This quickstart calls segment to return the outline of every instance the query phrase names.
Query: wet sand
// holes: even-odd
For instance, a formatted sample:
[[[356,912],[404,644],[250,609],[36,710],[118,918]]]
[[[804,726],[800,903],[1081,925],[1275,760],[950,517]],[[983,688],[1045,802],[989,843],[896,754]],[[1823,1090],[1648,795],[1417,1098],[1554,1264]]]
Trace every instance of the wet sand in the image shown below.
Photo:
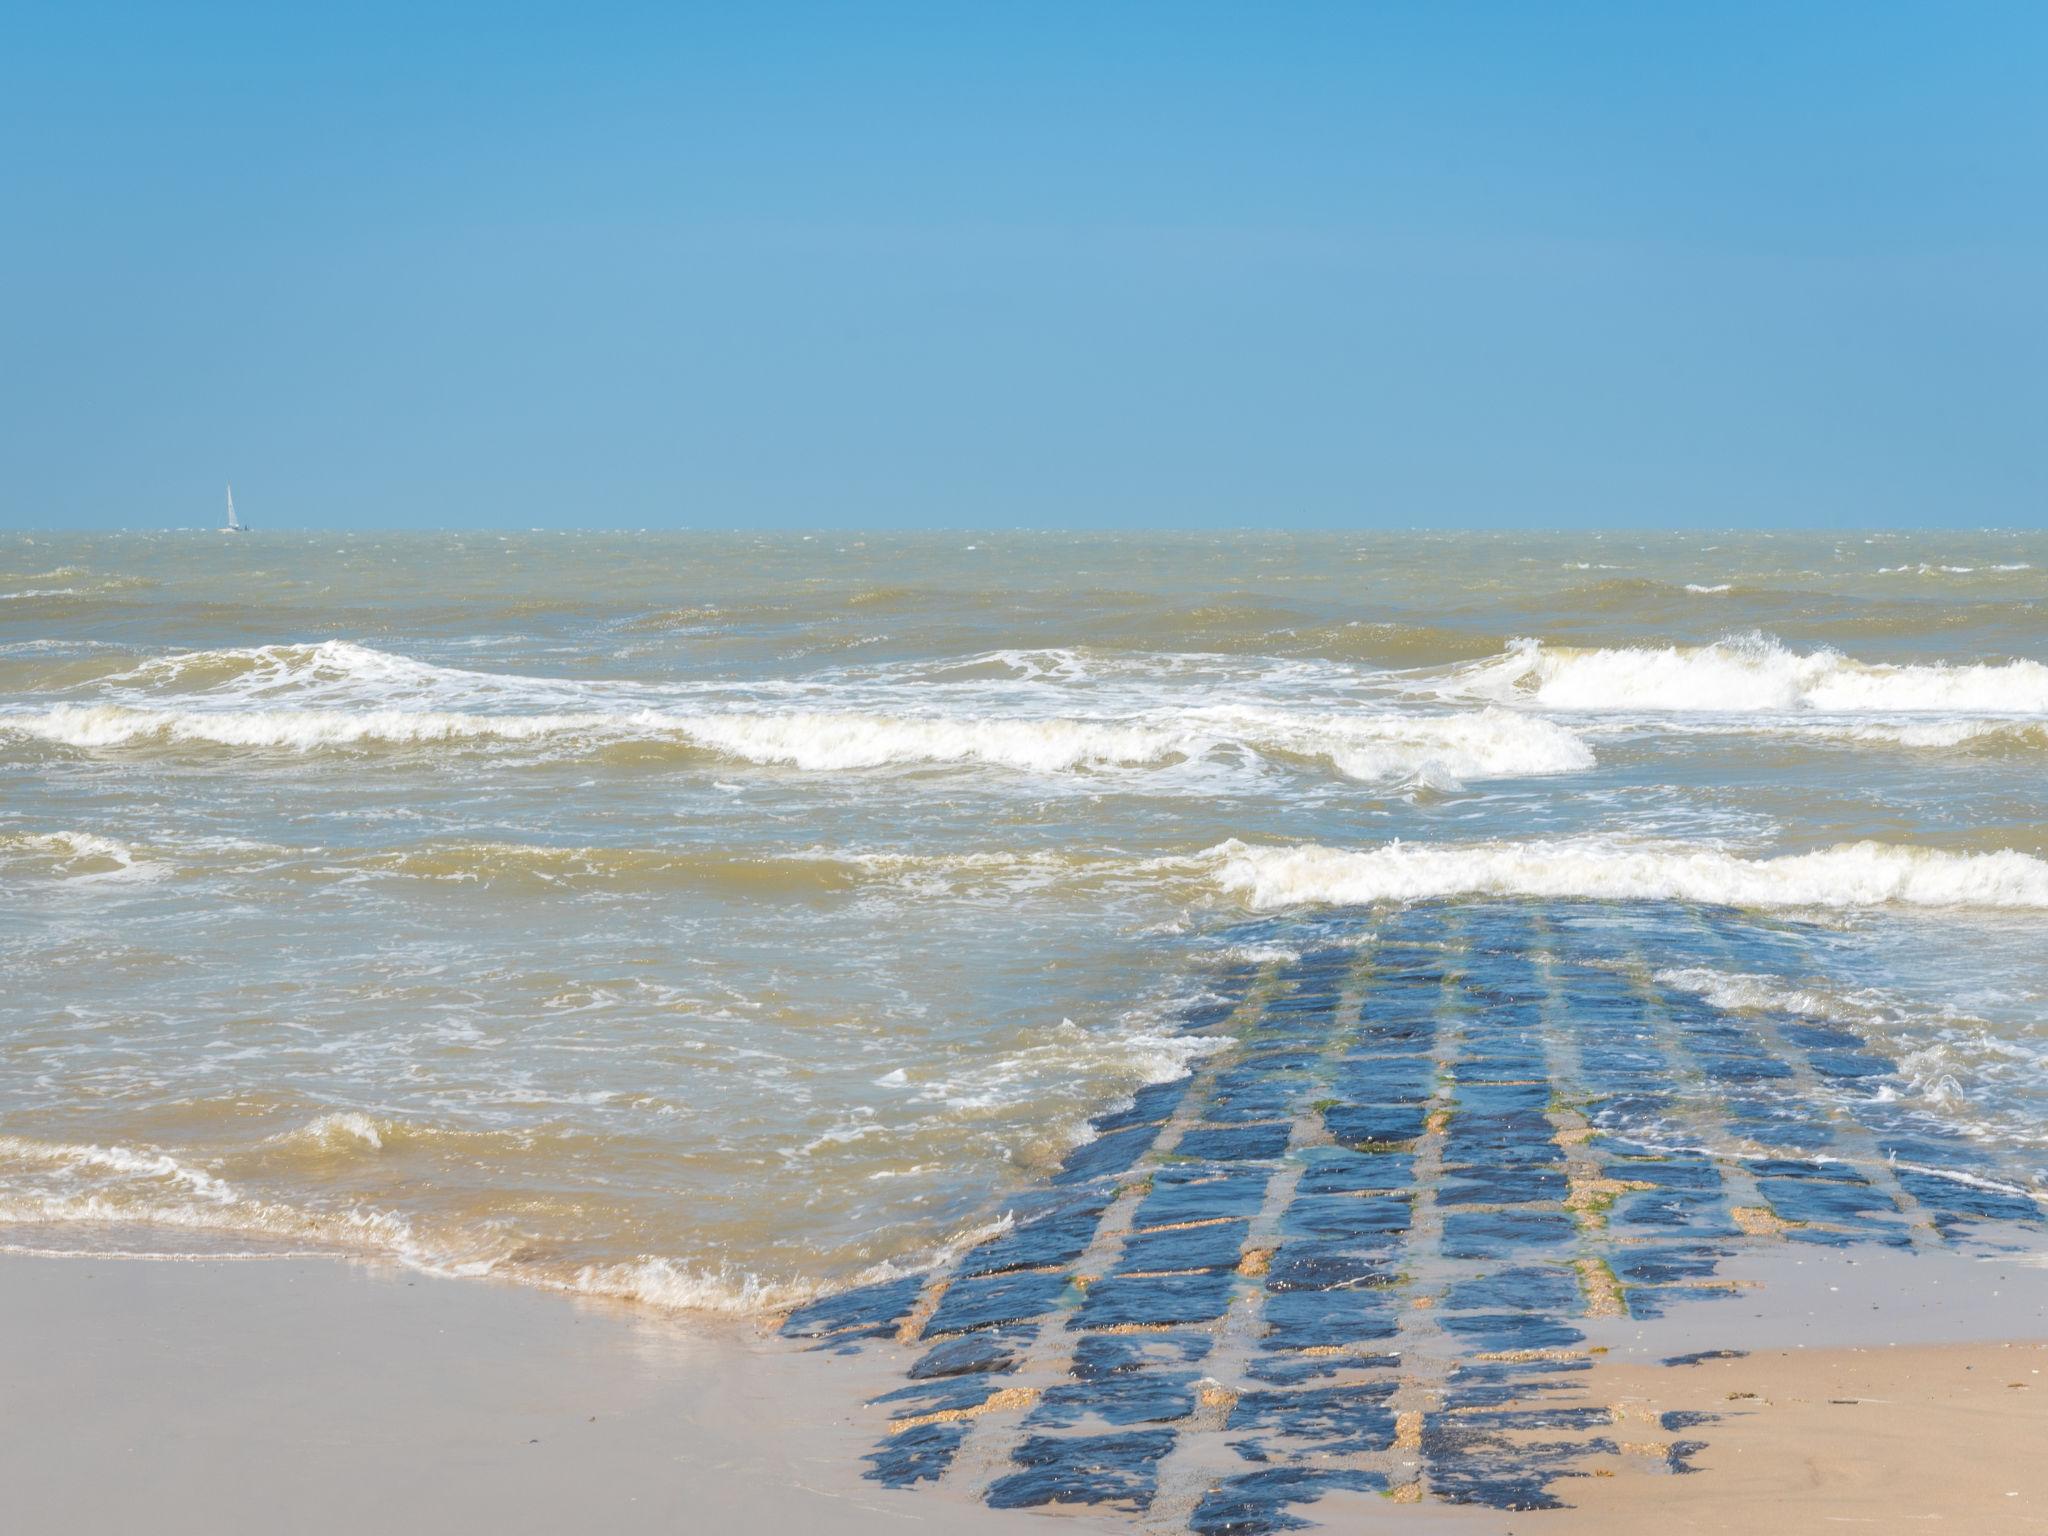
[[[1044,1531],[1045,1518],[972,1507],[942,1492],[910,1497],[860,1481],[869,1435],[859,1404],[880,1387],[874,1362],[758,1341],[742,1327],[707,1329],[621,1306],[323,1258],[220,1262],[4,1257],[0,1258],[0,1475],[9,1532],[267,1533],[661,1531]],[[1111,1529],[1083,1518],[1060,1529]]]
[[[895,1383],[896,1350],[802,1351],[741,1326],[686,1324],[645,1310],[329,1259],[161,1261],[4,1256],[0,1271],[0,1478],[17,1530],[212,1532],[446,1528],[461,1531],[746,1529],[1047,1531],[1132,1530],[1127,1517],[1000,1512],[945,1490],[893,1493],[858,1476],[879,1425],[863,1401]],[[1557,1486],[1573,1508],[1539,1513],[1388,1505],[1382,1496],[1337,1494],[1298,1513],[1327,1528],[1469,1533],[1804,1532],[1835,1524],[2021,1532],[2048,1531],[2047,1273],[2033,1264],[1960,1258],[1823,1254],[1779,1261],[1761,1274],[1746,1319],[1706,1304],[1642,1328],[1616,1321],[1578,1400],[1612,1404],[1622,1455],[1607,1469]],[[1658,1355],[1711,1337],[1718,1348],[1750,1345],[1747,1356],[1672,1367]],[[1697,1436],[1689,1475],[1669,1471],[1671,1442]],[[1715,1414],[1712,1424],[1675,1431],[1661,1421],[1668,1412]]]

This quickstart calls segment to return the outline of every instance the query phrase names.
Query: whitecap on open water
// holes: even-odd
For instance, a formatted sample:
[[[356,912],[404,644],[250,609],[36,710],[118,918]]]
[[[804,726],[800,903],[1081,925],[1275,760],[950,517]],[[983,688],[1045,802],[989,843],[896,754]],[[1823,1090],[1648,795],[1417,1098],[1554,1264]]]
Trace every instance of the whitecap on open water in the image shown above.
[[[326,535],[173,533],[0,541],[0,1243],[230,1252],[347,1247],[434,1268],[730,1310],[775,1305],[860,1275],[919,1265],[1002,1216],[1004,1197],[1043,1176],[1101,1109],[1226,1045],[1202,1010],[1221,967],[1286,957],[1288,915],[1337,905],[1511,899],[1726,905],[1799,921],[1826,938],[1802,974],[1675,961],[1659,979],[1716,1003],[1842,1023],[1882,1042],[1915,1109],[1983,1142],[2048,1189],[2048,540],[2040,536],[1136,536]],[[1247,947],[1249,915],[1280,919]]]

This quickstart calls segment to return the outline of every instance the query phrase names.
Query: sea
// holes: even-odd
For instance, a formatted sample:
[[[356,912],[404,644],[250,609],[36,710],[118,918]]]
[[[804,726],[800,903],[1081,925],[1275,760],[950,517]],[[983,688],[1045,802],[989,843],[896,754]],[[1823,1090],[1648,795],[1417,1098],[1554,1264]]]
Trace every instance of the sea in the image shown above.
[[[1376,917],[1423,902],[1709,908],[1801,942],[1672,963],[1659,980],[1714,1004],[1848,1027],[1900,1065],[1872,1094],[1979,1147],[2019,1187],[2048,1195],[2048,535],[2036,533],[1073,533],[299,532],[0,535],[0,1251],[223,1256],[329,1251],[690,1311],[766,1314],[834,1287],[929,1267],[989,1230],[1118,1104],[1230,1047],[1219,979],[1287,959],[1308,923],[1370,945]]]

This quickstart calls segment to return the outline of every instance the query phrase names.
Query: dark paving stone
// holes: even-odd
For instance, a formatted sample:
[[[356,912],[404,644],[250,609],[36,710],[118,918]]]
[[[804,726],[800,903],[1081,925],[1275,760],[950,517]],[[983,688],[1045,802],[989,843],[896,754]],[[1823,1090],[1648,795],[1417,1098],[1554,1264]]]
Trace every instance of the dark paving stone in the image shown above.
[[[1407,1231],[1412,1222],[1413,1212],[1408,1199],[1392,1196],[1331,1196],[1298,1196],[1282,1217],[1280,1227],[1283,1237],[1340,1240],[1357,1240]]]
[[[1269,1533],[1307,1528],[1310,1522],[1288,1513],[1289,1506],[1314,1503],[1328,1490],[1384,1492],[1389,1482],[1383,1474],[1352,1469],[1269,1468],[1267,1469],[1227,1479],[1204,1495],[1191,1518],[1190,1529],[1198,1536],[1264,1536]]]
[[[1460,1064],[1455,1101],[1461,1116],[1516,1115],[1520,1123],[1541,1125],[1543,1135],[1548,1136],[1551,1129],[1542,1116],[1549,1103],[1553,1090],[1548,1082],[1518,1083],[1475,1082],[1466,1080],[1468,1064]],[[1534,1115],[1535,1119],[1532,1123],[1526,1117]]]
[[[1710,1278],[1716,1273],[1720,1261],[1728,1255],[1726,1250],[1709,1247],[1681,1246],[1645,1246],[1641,1247],[1617,1247],[1608,1254],[1609,1263],[1618,1280],[1629,1286],[1653,1285],[1679,1281]]]
[[[1263,1315],[1267,1330],[1262,1343],[1269,1349],[1299,1349],[1377,1341],[1394,1337],[1398,1330],[1397,1307],[1384,1293],[1362,1288],[1320,1291],[1293,1291],[1268,1294]]]
[[[1574,1310],[1582,1300],[1578,1279],[1572,1272],[1555,1267],[1509,1269],[1451,1285],[1440,1304],[1446,1311],[1522,1311],[1559,1313]]]
[[[1331,1076],[1330,1092],[1342,1101],[1408,1107],[1423,1104],[1436,1096],[1436,1063],[1428,1058],[1380,1055],[1355,1055],[1340,1063]]]
[[[1530,1313],[1454,1313],[1445,1315],[1439,1320],[1445,1330],[1457,1336],[1466,1349],[1478,1354],[1573,1347],[1584,1342],[1585,1334],[1567,1324]]]
[[[995,1508],[1035,1507],[1050,1504],[1097,1504],[1118,1506],[1136,1512],[1148,1509],[1156,1492],[1157,1463],[1172,1449],[1176,1435],[1170,1430],[1153,1430],[1111,1435],[1058,1437],[1039,1435],[1026,1438],[1013,1453],[1013,1462],[1026,1469],[997,1479],[985,1493],[985,1502]]]
[[[1683,1475],[1696,1473],[1704,1469],[1693,1464],[1691,1458],[1710,1447],[1708,1442],[1690,1439],[1673,1441],[1667,1453],[1666,1464],[1671,1473]]]
[[[1233,1221],[1218,1224],[1137,1234],[1128,1238],[1115,1272],[1125,1274],[1222,1269],[1231,1269],[1238,1263],[1249,1226],[1248,1221]]]
[[[1326,1108],[1323,1113],[1324,1124],[1333,1139],[1346,1146],[1355,1148],[1374,1145],[1399,1145],[1418,1139],[1424,1132],[1425,1110],[1419,1105],[1338,1104]]]
[[[1586,1359],[1475,1359],[1581,1347],[1579,1277],[1560,1260],[1580,1250],[1606,1257],[1635,1319],[1728,1294],[1705,1283],[1737,1248],[1720,1162],[1659,1149],[1674,1124],[1709,1115],[1764,1155],[1747,1167],[1797,1243],[1914,1243],[1889,1194],[1849,1163],[1821,1160],[1837,1139],[1875,1137],[1908,1195],[1944,1235],[1988,1222],[2042,1225],[2042,1211],[2024,1196],[1916,1171],[1922,1167],[1983,1175],[1983,1153],[1901,1106],[1859,1103],[1855,1084],[1895,1070],[1853,1032],[1786,1017],[1723,1014],[1693,997],[1646,998],[1606,963],[1707,964],[1809,974],[1816,940],[1798,927],[1662,906],[1545,905],[1509,903],[1302,916],[1242,926],[1248,942],[1350,937],[1368,920],[1379,935],[1369,952],[1329,945],[1282,969],[1289,992],[1232,1028],[1241,1044],[1215,1075],[1152,1086],[1092,1122],[1099,1137],[1072,1152],[1051,1186],[1014,1203],[1015,1226],[967,1254],[928,1329],[935,1341],[883,1402],[900,1417],[985,1402],[1048,1313],[1071,1308],[1072,1374],[1038,1398],[1012,1471],[988,1490],[990,1504],[1104,1503],[1145,1511],[1175,1431],[1100,1432],[1111,1426],[1169,1425],[1197,1412],[1200,1367],[1217,1345],[1214,1324],[1248,1283],[1233,1273],[1281,1158],[1301,1169],[1259,1297],[1263,1330],[1224,1433],[1260,1469],[1220,1480],[1199,1499],[1191,1525],[1202,1534],[1293,1530],[1307,1523],[1299,1511],[1333,1488],[1385,1491],[1386,1476],[1319,1460],[1390,1449],[1414,1168],[1411,1148],[1433,1108],[1451,1108],[1434,1195],[1452,1277],[1431,1317],[1458,1358],[1424,1427],[1423,1460],[1439,1497],[1511,1510],[1556,1507],[1561,1484],[1616,1454],[1606,1408],[1585,1406]],[[1581,1233],[1569,1213],[1544,1040],[1559,1022],[1577,1037],[1573,1092],[1604,1136],[1592,1146],[1610,1177],[1645,1184],[1613,1202],[1607,1232]],[[921,1291],[912,1278],[802,1308],[787,1329],[831,1348],[895,1330]],[[904,1431],[869,1455],[870,1477],[899,1486],[938,1477],[955,1458],[968,1426],[948,1423]],[[1113,1274],[1075,1293],[1067,1273],[1093,1241],[1115,1182],[1134,1167],[1150,1181]],[[1294,1121],[1315,1106],[1336,1145],[1289,1149]],[[1199,1118],[1164,1158],[1146,1157],[1163,1122],[1192,1110]],[[1792,1085],[1806,1068],[1839,1084],[1825,1113]],[[1337,1001],[1355,972],[1368,986],[1348,1039]],[[1236,966],[1210,1023],[1230,1015],[1256,971]],[[1714,1423],[1713,1413],[1665,1413],[1667,1437]],[[1675,1440],[1666,1468],[1688,1473],[1701,1441]],[[1683,1086],[1664,1046],[1666,1026],[1680,1032]],[[1440,1030],[1455,1042],[1453,1069],[1441,1071],[1434,1054]]]
[[[1381,1288],[1395,1284],[1400,1276],[1389,1251],[1361,1251],[1348,1246],[1328,1243],[1300,1242],[1286,1244],[1272,1255],[1264,1284],[1269,1293]]]
[[[1581,1385],[1574,1378],[1592,1369],[1591,1359],[1502,1362],[1463,1362],[1453,1368],[1444,1389],[1444,1409],[1463,1412],[1475,1409],[1497,1408],[1553,1393],[1577,1391]]]
[[[1169,1082],[1150,1085],[1136,1090],[1129,1108],[1098,1116],[1090,1122],[1098,1132],[1105,1133],[1163,1121],[1172,1115],[1185,1097],[1193,1081],[1192,1077],[1183,1077]]]
[[[1320,1456],[1390,1450],[1395,1430],[1395,1414],[1386,1405],[1398,1384],[1391,1381],[1348,1386],[1298,1389],[1293,1391],[1249,1391],[1241,1394],[1227,1418],[1225,1432],[1247,1436],[1247,1442],[1269,1455],[1264,1435],[1309,1443]]]
[[[1720,1422],[1723,1415],[1710,1412],[1685,1410],[1674,1410],[1662,1413],[1659,1420],[1660,1428],[1668,1432],[1700,1427]]]
[[[1291,1122],[1276,1122],[1232,1127],[1196,1126],[1184,1132],[1174,1150],[1178,1156],[1211,1161],[1232,1161],[1276,1158],[1284,1152],[1292,1132]]]
[[[1631,1288],[1624,1291],[1624,1303],[1630,1317],[1639,1320],[1651,1320],[1667,1315],[1671,1306],[1687,1302],[1726,1301],[1730,1294],[1723,1289],[1686,1285],[1673,1285],[1654,1288]]]
[[[1025,1421],[1027,1427],[1070,1428],[1092,1420],[1119,1427],[1144,1423],[1168,1423],[1187,1417],[1196,1408],[1195,1372],[1127,1372],[1091,1380],[1064,1383],[1047,1389]]]
[[[1908,1130],[1885,1129],[1879,1128],[1878,1149],[1888,1162],[1912,1165],[1944,1171],[1973,1173],[1981,1170],[1983,1154],[1967,1143],[1921,1127]]]
[[[1736,1349],[1709,1349],[1700,1351],[1668,1357],[1662,1360],[1661,1364],[1668,1367],[1687,1367],[1710,1361],[1743,1359],[1748,1357],[1749,1351]]]
[[[1810,1108],[1805,1106],[1736,1101],[1730,1100],[1725,1109],[1730,1128],[1764,1146],[1803,1151],[1811,1151],[1833,1145],[1837,1137],[1833,1127],[1814,1117]]]
[[[1219,1092],[1206,1103],[1203,1109],[1204,1118],[1213,1123],[1263,1122],[1292,1117],[1300,1101],[1307,1096],[1314,1085],[1307,1080],[1291,1081],[1280,1080],[1239,1087],[1228,1093]]]
[[[1550,1491],[1550,1485],[1563,1477],[1585,1475],[1578,1465],[1595,1454],[1619,1454],[1613,1441],[1600,1438],[1582,1441],[1537,1442],[1515,1439],[1462,1416],[1430,1415],[1425,1418],[1422,1439],[1432,1492],[1450,1502],[1516,1511],[1563,1508],[1565,1502]]]
[[[864,1458],[870,1467],[867,1477],[891,1487],[908,1487],[922,1481],[939,1479],[950,1464],[967,1434],[968,1424],[954,1422],[917,1426],[892,1436],[877,1450]]]
[[[1319,1354],[1315,1355],[1278,1354],[1259,1356],[1243,1368],[1247,1379],[1274,1386],[1295,1386],[1365,1370],[1394,1370],[1400,1368],[1401,1356],[1391,1353],[1356,1355],[1347,1353],[1340,1355]]]
[[[1082,1306],[1070,1322],[1070,1327],[1082,1329],[1137,1325],[1166,1325],[1202,1322],[1221,1316],[1229,1304],[1234,1276],[1227,1272],[1218,1274],[1175,1275],[1150,1278],[1116,1278],[1099,1281],[1089,1288]]]
[[[1192,1007],[1183,1014],[1184,1027],[1191,1032],[1222,1024],[1235,1013],[1239,1005],[1238,1001],[1219,1000],[1213,1003]]]
[[[788,1337],[817,1337],[857,1330],[870,1335],[889,1334],[914,1307],[924,1284],[922,1277],[912,1276],[840,1292],[814,1301],[794,1310],[783,1324],[781,1332]]]
[[[1837,1079],[1860,1079],[1892,1075],[1895,1069],[1892,1063],[1882,1058],[1865,1053],[1837,1052],[1813,1052],[1809,1059],[1814,1071],[1822,1076]]]
[[[985,1402],[1001,1385],[984,1373],[916,1381],[869,1400],[869,1406],[889,1405],[890,1416],[897,1419],[912,1418],[933,1412],[975,1407]]]
[[[1446,1257],[1465,1260],[1512,1259],[1538,1248],[1554,1247],[1572,1241],[1577,1229],[1570,1217],[1561,1213],[1534,1212],[1510,1210],[1494,1212],[1459,1209],[1445,1216],[1442,1250]]]
[[[1055,1309],[1069,1286],[1067,1274],[1018,1273],[957,1281],[949,1288],[925,1330],[928,1336],[970,1331],[1040,1318]]]
[[[1864,1049],[1866,1043],[1860,1036],[1848,1031],[1822,1026],[1781,1021],[1777,1025],[1781,1034],[1791,1043],[1809,1050],[1858,1052]]]
[[[1719,1192],[1723,1184],[1721,1169],[1710,1160],[1668,1157],[1647,1159],[1615,1159],[1605,1170],[1611,1177],[1651,1184],[1658,1189],[1672,1192],[1709,1195]]]
[[[914,1381],[986,1373],[1001,1373],[1014,1369],[1017,1362],[1016,1350],[1023,1336],[1012,1330],[1001,1332],[985,1332],[962,1335],[937,1344],[911,1366],[907,1374]]]
[[[1613,1422],[1611,1410],[1604,1406],[1540,1406],[1532,1408],[1514,1408],[1464,1413],[1457,1421],[1459,1427],[1478,1430],[1516,1432],[1598,1429],[1610,1426]]]
[[[1263,1202],[1269,1175],[1265,1170],[1232,1171],[1221,1175],[1213,1170],[1168,1165],[1155,1171],[1152,1188],[1134,1214],[1133,1223],[1139,1230],[1188,1222],[1247,1217],[1256,1214]]]
[[[1157,1126],[1139,1126],[1134,1128],[1108,1133],[1073,1149],[1067,1156],[1060,1171],[1053,1176],[1054,1184],[1069,1184],[1101,1178],[1125,1172],[1150,1148],[1159,1133]]]
[[[1784,1234],[1785,1240],[1809,1246],[1832,1248],[1845,1248],[1866,1242],[1903,1250],[1912,1248],[1911,1232],[1901,1223],[1877,1221],[1865,1218],[1846,1230],[1836,1231],[1814,1228],[1793,1230]]]
[[[1553,1168],[1527,1167],[1499,1170],[1445,1169],[1445,1180],[1436,1193],[1439,1205],[1480,1204],[1514,1205],[1563,1201],[1569,1193],[1568,1182],[1563,1172]]]
[[[1304,1149],[1296,1155],[1304,1170],[1296,1186],[1297,1195],[1388,1193],[1407,1190],[1413,1183],[1413,1154],[1391,1151],[1364,1153],[1329,1147]]]
[[[1902,1188],[1933,1215],[1938,1228],[1965,1222],[2010,1222],[2038,1224],[2044,1219],[2041,1207],[2028,1196],[1962,1183],[1956,1180],[1903,1168],[1895,1171]]]
[[[1558,1164],[1563,1153],[1552,1138],[1555,1131],[1543,1114],[1536,1112],[1512,1112],[1495,1115],[1470,1115],[1461,1110],[1452,1118],[1445,1139],[1444,1159],[1447,1163],[1499,1167]]]
[[[1219,1077],[1202,1109],[1202,1118],[1219,1122],[1290,1119],[1298,1102],[1315,1085],[1308,1072],[1320,1057],[1306,1051],[1277,1051],[1235,1067]]]
[[[1088,1334],[1076,1343],[1070,1372],[1080,1380],[1096,1380],[1115,1375],[1162,1367],[1167,1368],[1196,1363],[1207,1357],[1215,1341],[1207,1333],[1179,1332],[1143,1334]]]
[[[1063,1266],[1070,1263],[1089,1247],[1110,1197],[1107,1191],[1093,1190],[1082,1193],[1061,1192],[1067,1198],[1027,1218],[1021,1211],[1013,1228],[976,1246],[964,1256],[957,1273],[962,1277],[996,1274],[1010,1270]]]
[[[1728,1217],[1726,1205],[1718,1192],[1704,1195],[1688,1191],[1653,1189],[1621,1194],[1609,1214],[1609,1227],[1623,1232],[1642,1231],[1685,1231],[1696,1235],[1732,1238],[1740,1235]]]
[[[1866,1183],[1828,1180],[1779,1178],[1775,1177],[1758,1180],[1760,1193],[1778,1215],[1789,1222],[1855,1223],[1872,1213],[1896,1214],[1896,1206],[1889,1196]]]
[[[1773,1158],[1752,1159],[1747,1166],[1759,1178],[1771,1177],[1813,1179],[1836,1182],[1866,1183],[1864,1176],[1852,1165],[1844,1162]]]
[[[1785,1080],[1794,1077],[1793,1069],[1786,1063],[1762,1056],[1732,1056],[1702,1054],[1697,1057],[1704,1074],[1712,1081],[1744,1083]]]

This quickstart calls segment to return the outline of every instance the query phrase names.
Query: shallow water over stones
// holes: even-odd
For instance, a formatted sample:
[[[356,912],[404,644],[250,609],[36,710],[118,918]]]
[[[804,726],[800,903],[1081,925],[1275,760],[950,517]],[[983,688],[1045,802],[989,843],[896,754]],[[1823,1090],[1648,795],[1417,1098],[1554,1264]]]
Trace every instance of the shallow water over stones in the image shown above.
[[[1800,926],[1685,906],[1501,903],[1330,915],[1289,925],[1282,936],[1301,958],[1226,977],[1236,1008],[1214,1026],[1235,1041],[1191,1079],[1144,1092],[1071,1156],[1043,1195],[1014,1205],[1015,1224],[938,1275],[829,1297],[790,1316],[785,1333],[839,1349],[884,1336],[927,1345],[905,1387],[873,1402],[881,1437],[869,1475],[895,1486],[947,1479],[1002,1507],[1090,1503],[1199,1533],[1263,1533],[1313,1523],[1313,1503],[1335,1489],[1528,1511],[1568,1505],[1573,1483],[1633,1456],[1687,1474],[1717,1420],[1705,1405],[1632,1426],[1586,1392],[1596,1319],[1659,1317],[1670,1304],[1738,1295],[1723,1268],[1766,1244],[1990,1247],[2043,1224],[2041,1210],[1976,1147],[1903,1109],[1882,1089],[1894,1066],[1851,1032],[1714,1007],[1656,982],[1674,952],[1799,958]],[[1870,1086],[1860,1100],[1812,1090],[1847,1078]]]

